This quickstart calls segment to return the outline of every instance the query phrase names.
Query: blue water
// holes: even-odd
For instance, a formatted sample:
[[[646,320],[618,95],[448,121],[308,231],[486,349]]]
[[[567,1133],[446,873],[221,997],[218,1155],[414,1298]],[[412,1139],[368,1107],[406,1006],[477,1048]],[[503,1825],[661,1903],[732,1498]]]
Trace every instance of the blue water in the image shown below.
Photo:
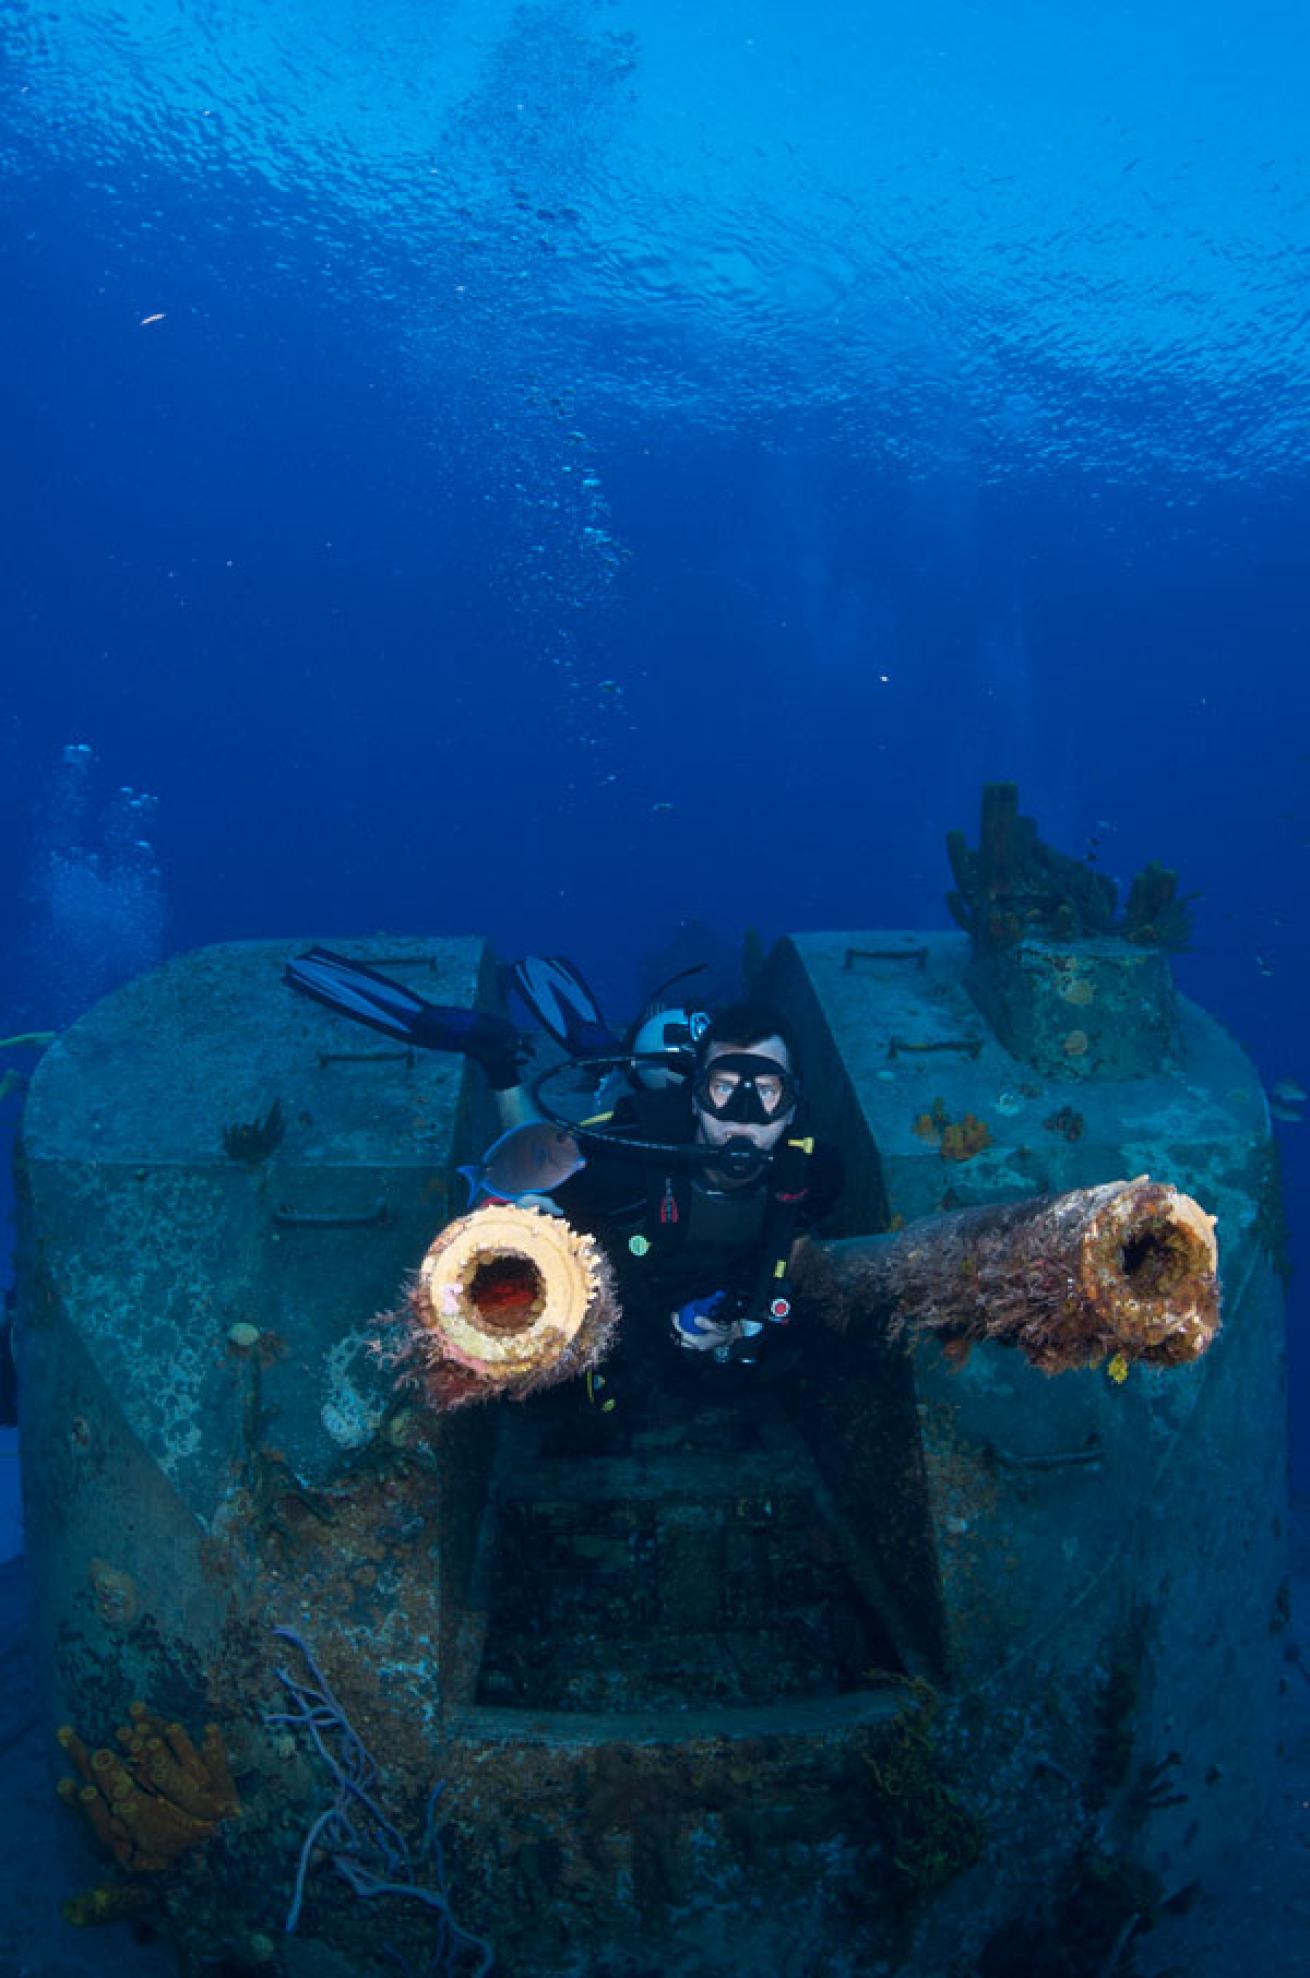
[[[1303,132],[1310,17],[1302,5],[1007,5],[616,0],[33,4],[0,15],[0,373],[7,384],[1,540],[4,660],[0,1030],[66,1022],[114,980],[166,951],[230,937],[482,931],[504,952],[569,950],[623,1014],[656,957],[730,956],[744,928],[946,925],[944,831],[974,825],[981,782],[1014,777],[1048,839],[1123,878],[1156,856],[1202,896],[1178,980],[1243,1038],[1267,1079],[1308,1083],[1310,464],[1310,173]],[[1310,1476],[1310,1366],[1302,1280],[1293,1285],[1293,1381],[1302,1477]],[[1310,1126],[1279,1125],[1302,1272]]]

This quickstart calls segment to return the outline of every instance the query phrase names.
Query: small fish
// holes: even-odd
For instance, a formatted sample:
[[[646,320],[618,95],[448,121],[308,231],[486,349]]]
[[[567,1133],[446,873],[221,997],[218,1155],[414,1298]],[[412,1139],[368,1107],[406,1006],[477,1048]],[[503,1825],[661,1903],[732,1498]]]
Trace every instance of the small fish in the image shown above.
[[[155,324],[161,322],[165,319],[166,312],[158,312],[148,315],[141,320],[139,326],[143,327]]]
[[[1283,1079],[1276,1082],[1270,1089],[1271,1098],[1287,1105],[1302,1105],[1306,1103],[1308,1095],[1305,1089],[1291,1079]]]
[[[659,801],[652,804],[651,809],[653,813],[668,813],[673,811],[674,807],[673,803],[668,801]]]
[[[621,684],[615,679],[606,678],[597,683],[597,690],[610,695],[621,695],[623,690]]]
[[[1274,972],[1261,955],[1257,954],[1254,958],[1256,966],[1259,971],[1262,975],[1267,977],[1271,976]]]
[[[1287,1123],[1304,1123],[1304,1116],[1298,1109],[1271,1099],[1270,1104],[1270,1114],[1274,1118]]]
[[[458,1170],[469,1185],[469,1209],[483,1194],[512,1202],[526,1195],[546,1194],[570,1178],[586,1163],[576,1140],[569,1133],[545,1120],[529,1120],[507,1130],[490,1146],[479,1163],[463,1166]]]

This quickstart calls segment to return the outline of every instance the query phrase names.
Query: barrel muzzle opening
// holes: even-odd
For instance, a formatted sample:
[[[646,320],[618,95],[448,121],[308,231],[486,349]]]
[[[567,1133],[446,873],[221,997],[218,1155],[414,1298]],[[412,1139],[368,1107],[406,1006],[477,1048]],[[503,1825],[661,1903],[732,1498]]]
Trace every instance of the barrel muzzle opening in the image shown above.
[[[488,1251],[475,1253],[461,1276],[462,1297],[476,1322],[500,1334],[526,1333],[547,1309],[547,1286],[541,1271],[525,1253]]]
[[[1093,1302],[1112,1316],[1121,1345],[1149,1364],[1178,1365],[1198,1358],[1211,1343],[1220,1321],[1215,1222],[1193,1199],[1168,1186],[1139,1177],[1124,1187],[1092,1221],[1083,1255],[1083,1284]]]

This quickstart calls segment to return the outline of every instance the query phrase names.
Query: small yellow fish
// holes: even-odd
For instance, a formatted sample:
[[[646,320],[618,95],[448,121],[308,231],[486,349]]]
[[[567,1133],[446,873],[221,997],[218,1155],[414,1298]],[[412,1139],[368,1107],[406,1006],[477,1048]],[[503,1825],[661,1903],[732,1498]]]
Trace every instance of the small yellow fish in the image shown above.
[[[1115,1354],[1109,1362],[1106,1370],[1109,1378],[1117,1384],[1121,1384],[1127,1379],[1129,1371],[1129,1364],[1124,1354],[1120,1352]]]

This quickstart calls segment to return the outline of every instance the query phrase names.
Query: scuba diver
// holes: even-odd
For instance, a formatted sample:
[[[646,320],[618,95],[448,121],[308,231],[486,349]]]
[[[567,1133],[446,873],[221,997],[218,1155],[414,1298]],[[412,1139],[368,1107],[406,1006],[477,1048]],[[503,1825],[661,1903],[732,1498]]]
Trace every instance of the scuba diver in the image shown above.
[[[743,1001],[712,1012],[648,1006],[622,1041],[610,1030],[580,972],[562,957],[530,957],[513,965],[512,987],[566,1054],[565,1059],[524,1084],[529,1042],[505,1016],[429,1003],[402,984],[328,950],[314,949],[285,968],[288,984],[330,1008],[418,1047],[463,1053],[483,1066],[505,1131],[468,1175],[471,1198],[517,1202],[558,1213],[602,1242],[616,1269],[627,1324],[620,1331],[624,1358],[658,1334],[690,1357],[719,1368],[794,1361],[777,1349],[791,1312],[790,1264],[795,1242],[834,1208],[843,1184],[839,1150],[808,1133],[796,1046],[785,1019],[766,1005]],[[580,1121],[563,1114],[553,1096],[556,1081],[580,1070],[597,1079],[613,1103]]]
[[[839,1150],[807,1133],[796,1046],[785,1019],[765,1004],[743,1001],[706,1014],[690,1044],[632,1058],[639,1078],[643,1064],[673,1067],[673,1076],[655,1089],[636,1083],[607,1114],[574,1128],[585,1163],[552,1190],[554,1202],[571,1223],[599,1237],[616,1266],[624,1312],[652,1319],[684,1353],[705,1355],[716,1365],[752,1366],[765,1357],[779,1365],[782,1333],[791,1316],[790,1264],[796,1240],[833,1210],[842,1188]]]

